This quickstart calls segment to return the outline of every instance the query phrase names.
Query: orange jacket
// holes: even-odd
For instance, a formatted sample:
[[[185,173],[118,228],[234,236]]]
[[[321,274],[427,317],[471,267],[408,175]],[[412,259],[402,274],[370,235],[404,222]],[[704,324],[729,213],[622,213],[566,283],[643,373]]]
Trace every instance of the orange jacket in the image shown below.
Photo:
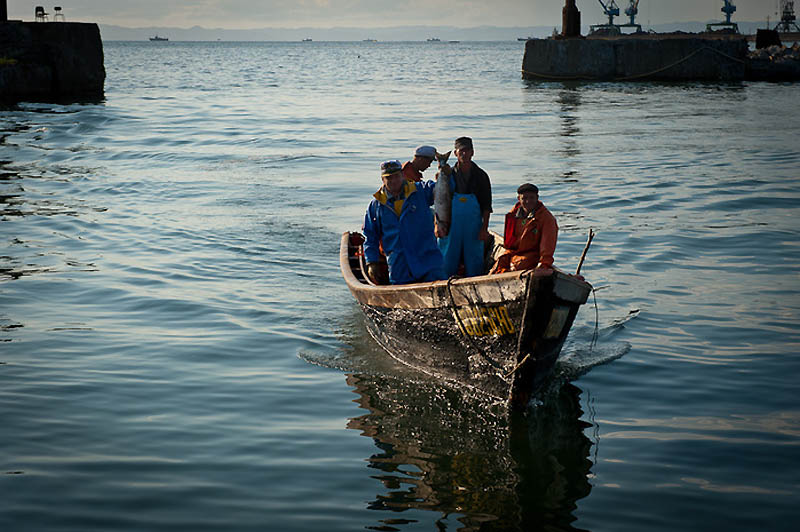
[[[411,161],[406,161],[402,166],[402,171],[407,181],[418,182],[422,181],[423,174],[414,168]]]
[[[532,217],[522,217],[521,205],[518,201],[512,210],[505,216],[504,247],[508,250],[500,256],[491,273],[499,273],[537,268],[537,266],[550,267],[554,261],[553,256],[557,242],[558,227],[555,218],[543,204],[539,201]]]

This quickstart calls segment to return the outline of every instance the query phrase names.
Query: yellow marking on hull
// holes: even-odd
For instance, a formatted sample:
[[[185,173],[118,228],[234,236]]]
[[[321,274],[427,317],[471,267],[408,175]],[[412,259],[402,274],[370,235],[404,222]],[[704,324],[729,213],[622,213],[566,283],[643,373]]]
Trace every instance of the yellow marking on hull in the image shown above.
[[[458,308],[455,312],[457,313],[457,325],[464,334],[475,337],[494,336],[503,336],[509,334],[513,334],[517,331],[511,321],[507,307],[503,305],[492,307],[480,307],[474,306]]]

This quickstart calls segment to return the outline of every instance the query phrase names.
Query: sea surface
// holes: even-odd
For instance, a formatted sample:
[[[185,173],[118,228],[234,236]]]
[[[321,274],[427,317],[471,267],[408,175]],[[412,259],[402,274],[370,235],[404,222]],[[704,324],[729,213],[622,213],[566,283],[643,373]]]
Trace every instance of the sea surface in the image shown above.
[[[521,80],[522,42],[398,43],[394,42],[200,43],[105,42],[106,92],[102,102],[21,104],[0,109],[0,520],[1,531],[532,531],[794,531],[800,521],[800,85],[769,83],[540,83]],[[499,232],[520,183],[534,182],[560,226],[556,265],[574,272],[590,228],[597,232],[581,272],[597,289],[578,315],[551,386],[522,416],[508,417],[497,407],[396,364],[365,332],[363,317],[339,273],[338,248],[342,231],[359,230],[384,159],[408,160],[419,143],[445,150],[462,134],[475,139],[475,161],[491,175],[494,206],[490,227]]]

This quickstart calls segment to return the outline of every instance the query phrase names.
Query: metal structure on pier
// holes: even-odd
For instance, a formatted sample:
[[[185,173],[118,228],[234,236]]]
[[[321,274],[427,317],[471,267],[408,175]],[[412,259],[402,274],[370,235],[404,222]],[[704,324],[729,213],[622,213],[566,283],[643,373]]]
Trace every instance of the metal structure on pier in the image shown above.
[[[629,22],[624,24],[614,24],[614,17],[619,16],[620,12],[619,7],[614,0],[607,2],[602,0],[598,0],[602,7],[605,15],[608,17],[608,22],[604,24],[590,25],[590,34],[603,35],[621,35],[623,32],[623,28],[632,28],[636,34],[642,32],[641,26],[635,22],[635,18],[638,13],[638,8],[639,0],[629,0],[629,4],[624,12],[629,18]]]
[[[781,33],[800,32],[800,27],[798,27],[794,10],[794,0],[780,0],[780,5],[781,19],[774,29]]]
[[[723,30],[729,30],[735,33],[739,32],[737,23],[731,21],[732,14],[736,11],[736,7],[731,0],[723,0],[724,4],[721,10],[725,15],[726,20],[723,22],[713,23],[707,24],[706,28],[708,32]]]

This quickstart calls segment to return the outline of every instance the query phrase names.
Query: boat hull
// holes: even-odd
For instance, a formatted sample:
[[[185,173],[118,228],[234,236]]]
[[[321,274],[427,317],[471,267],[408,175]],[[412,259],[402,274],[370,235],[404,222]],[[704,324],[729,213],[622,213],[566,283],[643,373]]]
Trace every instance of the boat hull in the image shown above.
[[[579,279],[556,270],[550,275],[538,276],[528,271],[396,286],[377,286],[369,284],[361,273],[357,256],[361,244],[357,233],[344,233],[339,257],[343,276],[365,315],[368,332],[391,356],[408,365],[433,376],[473,390],[514,407],[522,408],[549,377],[579,308],[587,299],[592,286]]]

